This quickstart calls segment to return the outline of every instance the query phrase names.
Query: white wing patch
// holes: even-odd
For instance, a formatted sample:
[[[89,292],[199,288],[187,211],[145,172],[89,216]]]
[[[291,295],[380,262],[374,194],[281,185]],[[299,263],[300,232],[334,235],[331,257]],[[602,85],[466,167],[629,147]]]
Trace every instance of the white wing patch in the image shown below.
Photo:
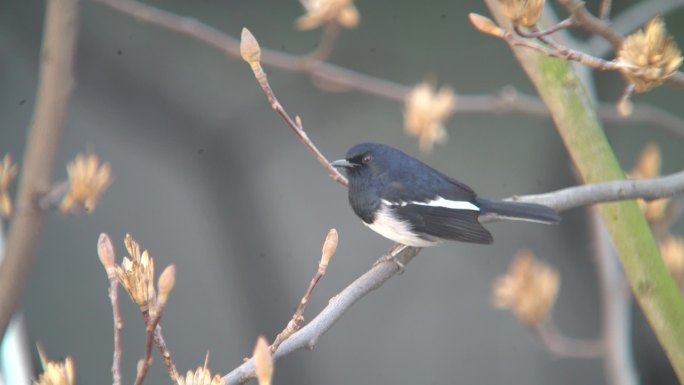
[[[376,212],[374,221],[370,224],[362,222],[377,233],[396,242],[406,245],[418,247],[424,247],[433,246],[439,243],[438,239],[431,240],[422,238],[418,236],[411,230],[411,226],[407,221],[403,221],[397,218],[392,212],[391,205],[389,202],[383,201],[381,209]],[[401,204],[394,204],[395,207]]]
[[[476,211],[480,211],[479,207],[472,203],[468,201],[460,201],[448,200],[442,197],[436,197],[438,198],[429,201],[423,202],[412,201],[408,202],[403,201],[399,202],[392,202],[385,200],[381,202],[390,207],[394,206],[398,206],[402,207],[408,205],[408,204],[435,207],[442,207],[451,209],[466,210]]]

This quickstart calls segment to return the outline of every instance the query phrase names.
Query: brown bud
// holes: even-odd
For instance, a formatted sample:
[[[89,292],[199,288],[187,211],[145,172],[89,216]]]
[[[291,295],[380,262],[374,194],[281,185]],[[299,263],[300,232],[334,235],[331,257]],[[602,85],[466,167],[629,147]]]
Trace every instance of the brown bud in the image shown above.
[[[480,15],[476,13],[469,13],[469,19],[473,26],[481,32],[500,38],[504,37],[505,31],[498,26],[490,19],[484,16]]]
[[[338,243],[338,234],[336,229],[332,228],[329,231],[324,242],[322,250],[322,255],[320,264],[323,266],[327,266],[332,256],[335,254]]]
[[[158,280],[158,299],[160,307],[165,305],[169,295],[173,288],[175,284],[176,269],[175,265],[168,265],[163,271],[160,276]]]
[[[260,60],[261,50],[258,42],[251,32],[247,28],[243,28],[241,34],[240,51],[242,59],[252,66],[259,64]]]
[[[115,266],[116,260],[113,244],[109,236],[105,233],[101,233],[98,240],[97,249],[99,258],[102,264],[108,271]]]

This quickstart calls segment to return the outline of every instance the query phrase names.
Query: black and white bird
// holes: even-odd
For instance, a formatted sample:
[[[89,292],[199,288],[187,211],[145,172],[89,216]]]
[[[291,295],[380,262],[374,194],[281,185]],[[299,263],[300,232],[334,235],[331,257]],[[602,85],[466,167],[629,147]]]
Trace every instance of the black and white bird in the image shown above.
[[[420,161],[390,146],[374,143],[363,143],[353,146],[347,153],[345,159],[335,160],[331,165],[344,170],[349,180],[348,196],[351,207],[367,226],[384,237],[405,245],[420,247],[432,246],[447,240],[486,244],[493,243],[493,236],[479,221],[480,215],[493,214],[506,219],[529,221],[547,224],[557,224],[561,220],[556,211],[549,207],[537,204],[491,200],[479,198],[470,187],[434,169]]]

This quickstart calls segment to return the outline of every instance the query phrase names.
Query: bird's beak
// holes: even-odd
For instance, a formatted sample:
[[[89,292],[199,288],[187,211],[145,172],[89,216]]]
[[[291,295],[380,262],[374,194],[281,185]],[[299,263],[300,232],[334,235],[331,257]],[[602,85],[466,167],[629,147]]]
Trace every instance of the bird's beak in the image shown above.
[[[345,159],[338,159],[340,160],[336,160],[330,163],[331,166],[335,167],[348,168],[352,168],[356,166],[356,165],[352,163]]]

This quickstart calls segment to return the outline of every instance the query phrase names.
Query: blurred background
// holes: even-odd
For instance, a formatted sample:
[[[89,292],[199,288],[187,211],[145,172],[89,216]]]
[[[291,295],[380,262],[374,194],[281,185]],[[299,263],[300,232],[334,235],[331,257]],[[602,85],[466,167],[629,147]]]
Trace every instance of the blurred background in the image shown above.
[[[79,384],[107,383],[111,379],[112,323],[106,276],[96,254],[97,235],[106,231],[114,240],[118,257],[123,258],[123,236],[129,232],[154,256],[158,270],[175,263],[178,278],[161,325],[179,371],[202,365],[206,351],[211,351],[210,368],[225,375],[250,355],[258,334],[272,339],[287,323],[317,267],[321,246],[329,227],[339,230],[339,249],[304,313],[308,321],[325,306],[330,298],[367,270],[392,244],[364,227],[349,208],[345,189],[333,182],[271,108],[247,65],[191,38],[146,24],[89,1],[82,1],[74,93],[54,175],[55,181],[66,178],[65,162],[89,149],[111,164],[115,180],[92,215],[72,217],[50,214],[22,305],[30,343],[42,342],[50,358],[73,356]],[[563,284],[552,316],[563,333],[576,338],[596,338],[600,331],[600,309],[587,210],[577,209],[563,213],[563,224],[554,227],[507,222],[489,226],[497,242],[484,246],[451,243],[423,251],[405,271],[355,305],[310,351],[299,351],[276,363],[275,384],[424,383],[541,384],[606,382],[601,360],[560,358],[547,353],[537,339],[509,313],[491,306],[491,287],[496,277],[505,273],[517,249],[528,248],[559,271]],[[390,144],[467,183],[483,197],[496,198],[549,191],[575,184],[571,163],[551,120],[507,113],[456,114],[445,123],[450,139],[430,154],[419,153],[416,139],[404,134],[402,104],[357,92],[330,92],[317,88],[307,76],[266,67],[271,84],[288,112],[301,116],[309,136],[330,159],[341,158],[351,145],[369,140]],[[503,42],[475,31],[466,19],[469,12],[489,14],[482,2],[358,0],[361,23],[357,28],[341,32],[329,62],[410,87],[424,80],[449,85],[462,94],[494,94],[507,84],[532,95],[535,91]],[[45,2],[29,0],[0,1],[0,154],[11,152],[20,166],[35,97]],[[264,47],[292,54],[307,54],[320,42],[321,30],[299,32],[292,22],[304,12],[298,1],[199,1],[153,0],[146,4],[198,20],[235,37],[247,26]],[[606,132],[624,168],[629,171],[646,142],[655,141],[663,153],[663,174],[680,170],[684,162],[683,140],[657,127],[627,122],[606,125]],[[643,384],[677,383],[665,356],[637,308],[632,317],[636,361]],[[136,364],[144,352],[144,327],[138,310],[122,292],[124,383],[133,382]],[[633,100],[658,106],[684,119],[681,91],[665,86]],[[617,74],[597,74],[596,91],[601,100],[616,101],[624,84]],[[667,14],[668,30],[684,45],[684,10]],[[148,383],[169,383],[163,362],[157,354]],[[615,0],[615,14],[637,2]],[[673,232],[684,232],[681,220]]]

